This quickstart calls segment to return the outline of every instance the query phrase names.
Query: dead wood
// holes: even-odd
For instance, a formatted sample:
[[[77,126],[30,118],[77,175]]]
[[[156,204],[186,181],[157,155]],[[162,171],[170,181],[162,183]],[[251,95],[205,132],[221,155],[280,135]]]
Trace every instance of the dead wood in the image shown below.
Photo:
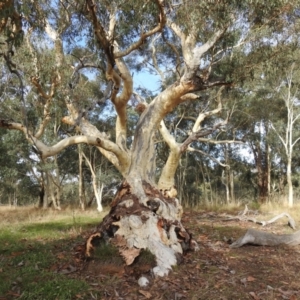
[[[229,216],[223,221],[228,221],[235,220],[252,222],[260,225],[265,226],[274,222],[281,218],[286,217],[288,218],[288,224],[291,228],[295,230],[296,228],[296,224],[294,220],[288,213],[284,212],[274,217],[267,221],[257,220],[256,218],[252,217],[247,217],[247,214],[251,213],[251,211],[249,211],[247,206],[246,204],[245,209],[241,215],[237,216]],[[259,214],[257,213],[259,212],[254,212],[255,215]]]
[[[266,246],[275,246],[285,244],[283,245],[295,246],[300,244],[300,231],[294,232],[296,233],[290,234],[278,235],[257,230],[253,229],[248,229],[248,230],[245,235],[230,245],[231,248],[237,248],[247,244]]]

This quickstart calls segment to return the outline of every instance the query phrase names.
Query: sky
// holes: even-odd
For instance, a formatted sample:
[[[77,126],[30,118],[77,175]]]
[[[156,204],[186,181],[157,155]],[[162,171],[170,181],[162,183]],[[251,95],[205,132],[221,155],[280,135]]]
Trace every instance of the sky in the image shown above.
[[[152,91],[153,92],[157,92],[160,88],[160,77],[157,75],[151,74],[148,72],[141,71],[141,72],[134,74],[133,81],[134,79],[134,89],[139,88],[137,87],[145,88]]]

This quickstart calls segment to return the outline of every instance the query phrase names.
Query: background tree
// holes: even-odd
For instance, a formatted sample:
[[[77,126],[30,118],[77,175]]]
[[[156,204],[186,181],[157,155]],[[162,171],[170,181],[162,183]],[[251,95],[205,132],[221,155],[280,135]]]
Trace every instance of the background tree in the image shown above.
[[[293,154],[294,148],[300,139],[299,135],[297,134],[298,130],[294,130],[299,126],[299,120],[300,116],[299,105],[299,84],[297,81],[298,76],[295,68],[298,64],[294,61],[291,66],[287,69],[286,74],[286,78],[282,78],[282,82],[280,82],[278,87],[274,89],[278,94],[279,98],[284,101],[286,112],[286,122],[276,122],[276,128],[273,123],[271,126],[275,132],[281,142],[285,152],[286,160],[286,172],[288,188],[288,204],[291,208],[294,204],[293,195],[292,168],[292,164]]]

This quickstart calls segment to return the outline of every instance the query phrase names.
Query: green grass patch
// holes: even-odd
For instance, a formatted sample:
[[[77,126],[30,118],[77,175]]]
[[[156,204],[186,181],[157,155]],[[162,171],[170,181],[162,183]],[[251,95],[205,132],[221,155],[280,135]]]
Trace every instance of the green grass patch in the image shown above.
[[[100,244],[95,247],[95,251],[93,256],[95,260],[99,261],[103,263],[112,263],[118,265],[122,265],[124,262],[119,253],[118,249],[113,245],[108,243],[102,242]]]
[[[137,263],[141,265],[146,264],[151,264],[155,265],[156,263],[156,258],[154,254],[149,251],[151,250],[145,249],[143,250],[142,250],[139,256],[135,259],[135,263]]]
[[[76,271],[74,271],[74,276],[68,276],[63,272],[71,265],[76,270],[76,263],[74,260],[74,245],[81,244],[85,241],[81,235],[82,231],[92,227],[99,223],[102,218],[98,215],[80,215],[66,214],[61,214],[41,217],[40,215],[36,218],[32,213],[29,218],[23,219],[19,222],[6,223],[2,223],[0,228],[0,298],[12,299],[16,298],[21,299],[74,299],[79,298],[84,299],[88,299],[89,285],[82,279],[76,277]],[[6,212],[7,219],[9,219],[8,212]],[[13,217],[17,217],[15,211]]]

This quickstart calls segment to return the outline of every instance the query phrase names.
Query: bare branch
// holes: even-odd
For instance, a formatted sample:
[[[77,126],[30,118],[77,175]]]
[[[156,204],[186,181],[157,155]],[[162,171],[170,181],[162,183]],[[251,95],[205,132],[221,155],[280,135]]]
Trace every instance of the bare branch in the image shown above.
[[[162,37],[164,41],[172,50],[175,53],[176,57],[176,73],[177,79],[179,79],[181,74],[180,75],[180,70],[178,70],[178,69],[182,62],[180,59],[180,55],[178,49],[171,43],[165,38],[164,34],[162,34]]]
[[[36,138],[31,131],[27,129],[24,125],[10,121],[0,120],[0,127],[18,130],[22,132],[26,135],[26,139],[37,148],[40,153],[42,158],[53,156],[57,154],[67,147],[73,145],[83,143],[100,147],[106,150],[114,153],[117,157],[121,157],[123,155],[123,151],[115,144],[107,139],[101,138],[98,136],[83,136],[85,135],[77,136],[72,136],[64,139],[59,142],[53,146],[48,146]]]
[[[246,144],[242,141],[238,140],[214,140],[207,138],[198,138],[198,141],[212,144],[234,144],[232,143],[237,144]]]
[[[181,44],[184,44],[185,43],[186,35],[182,32],[180,28],[175,22],[170,20],[169,18],[167,21],[168,26],[173,30],[173,31],[180,39],[181,40]]]
[[[229,165],[221,163],[220,161],[211,156],[207,153],[205,153],[205,152],[198,149],[193,148],[189,146],[187,149],[187,151],[192,152],[197,152],[209,158],[213,161],[220,165],[221,166],[227,168],[229,167]]]
[[[221,127],[224,126],[228,123],[228,119],[225,120],[220,122],[209,128],[205,128],[201,129],[196,132],[191,133],[191,134],[181,145],[181,152],[184,152],[191,143],[196,140],[200,140],[200,138],[208,135],[214,132]]]
[[[175,148],[179,148],[179,144],[176,141],[173,135],[171,135],[165,124],[163,120],[160,123],[159,130],[164,140],[168,145],[170,149]]]
[[[152,59],[155,70],[157,71],[161,78],[163,85],[165,81],[164,71],[163,73],[162,71],[159,67],[157,62],[156,53],[155,41],[159,38],[160,35],[157,35],[157,36],[153,38],[150,44],[150,45],[152,49]]]
[[[279,138],[287,153],[288,149],[287,146],[288,146],[286,142],[280,134],[275,127],[271,121],[270,124],[270,125],[273,130]]]
[[[174,177],[175,179],[175,173],[177,169],[181,155],[180,148],[180,144],[177,143],[173,135],[172,136],[166,127],[164,122],[163,119],[160,123],[160,125],[159,129],[162,136],[164,140],[168,145],[170,149],[170,153],[169,153],[167,161],[162,170],[160,178],[158,183],[158,187],[161,189],[168,189],[172,187],[174,187],[175,182]]]
[[[199,99],[199,96],[196,94],[192,93],[188,93],[180,97],[181,101],[184,102],[190,100],[195,100]]]
[[[222,105],[221,94],[224,88],[224,86],[222,86],[219,90],[216,97],[216,100],[218,104],[217,108],[216,108],[213,110],[207,111],[203,113],[200,113],[193,127],[192,131],[195,132],[199,130],[201,124],[204,120],[205,119],[210,116],[214,115],[218,113],[222,110]]]

